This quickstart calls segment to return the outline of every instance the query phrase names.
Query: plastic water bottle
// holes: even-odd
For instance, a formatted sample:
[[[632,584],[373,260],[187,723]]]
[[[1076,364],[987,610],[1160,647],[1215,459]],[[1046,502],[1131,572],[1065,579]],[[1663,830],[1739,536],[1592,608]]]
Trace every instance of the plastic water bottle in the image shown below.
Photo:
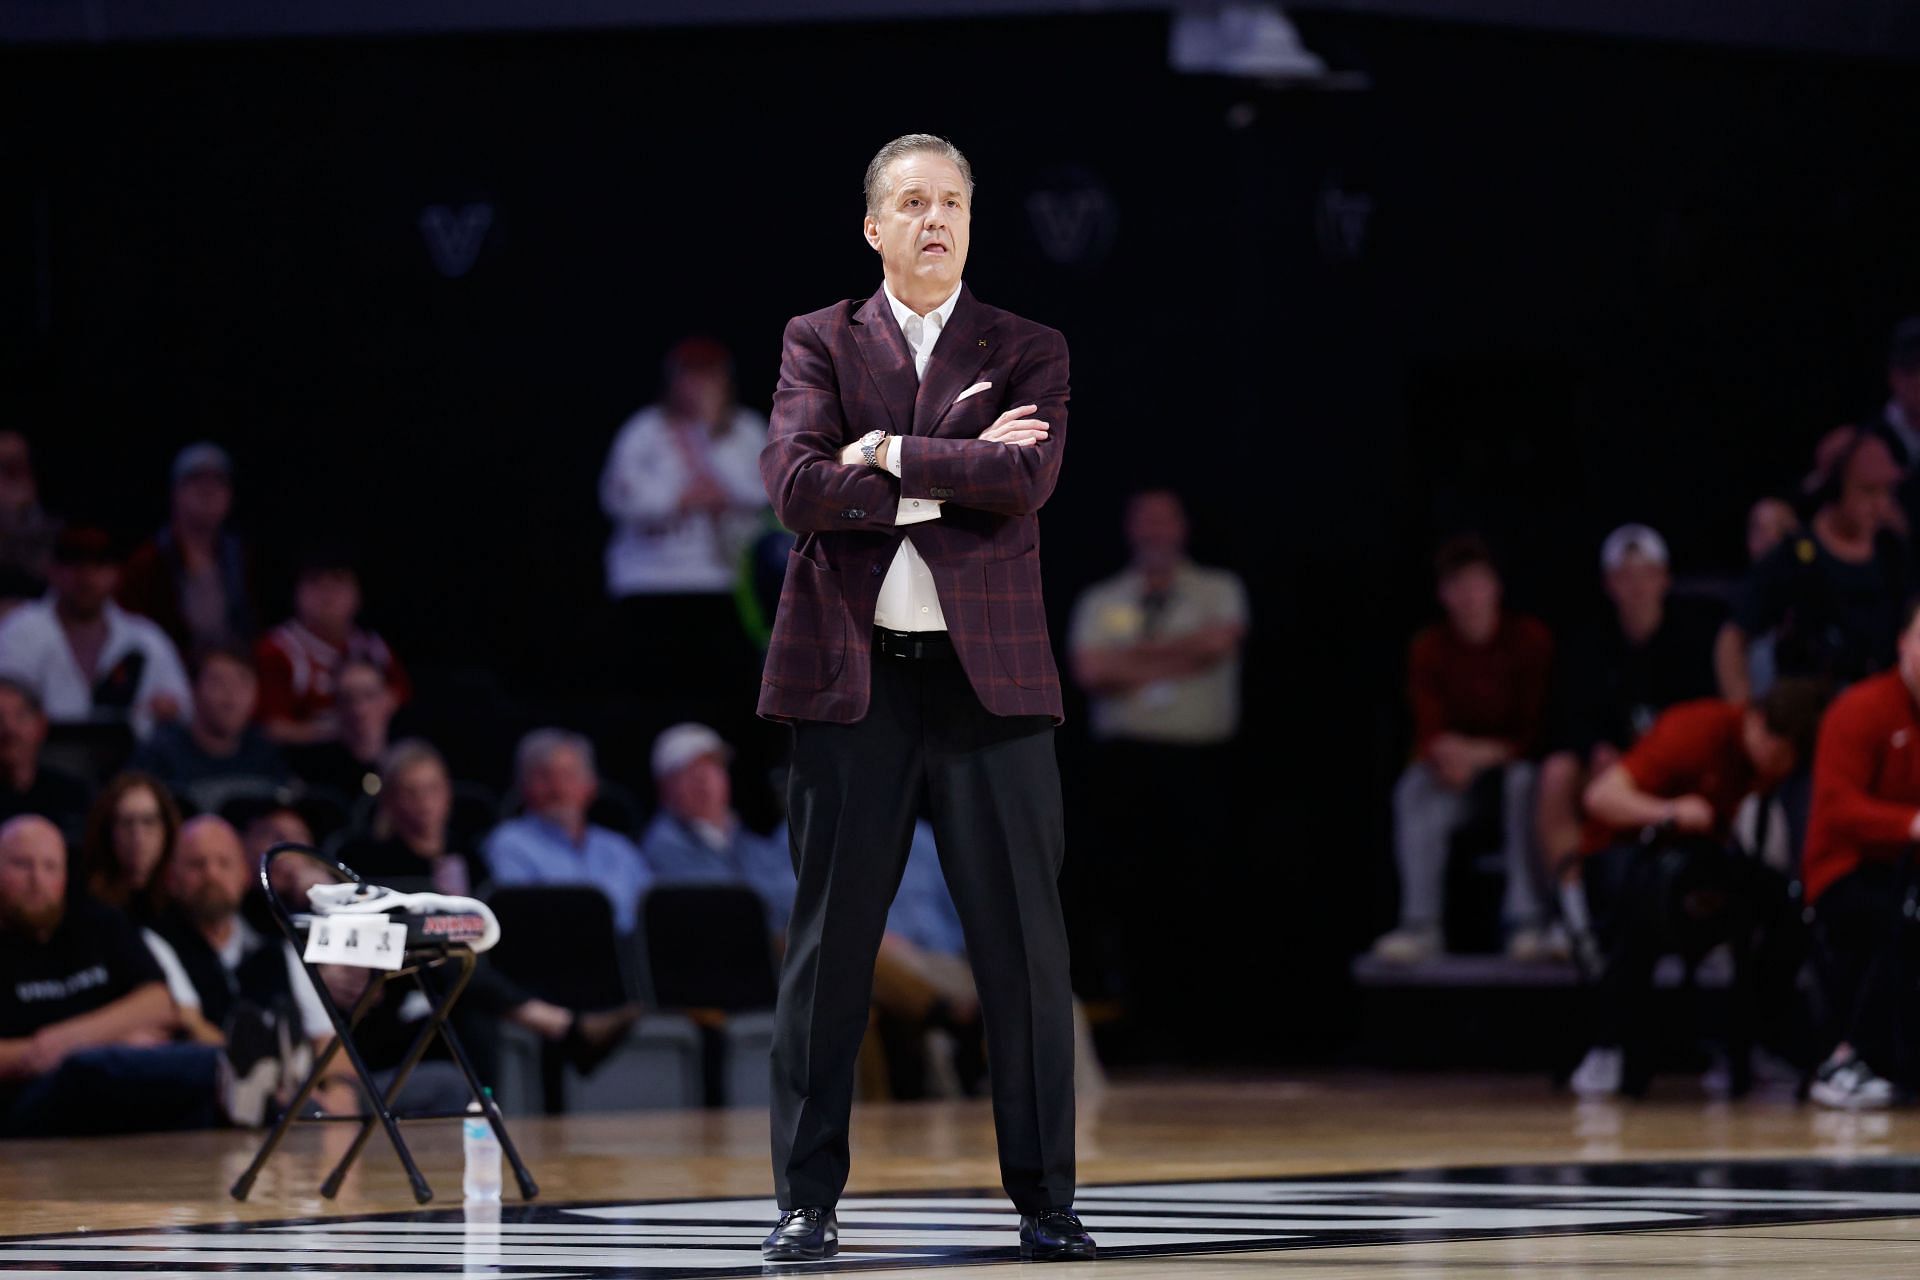
[[[465,1199],[471,1201],[498,1201],[502,1195],[501,1146],[479,1102],[469,1103],[463,1124],[464,1165],[463,1188]],[[485,1091],[491,1099],[491,1089]]]

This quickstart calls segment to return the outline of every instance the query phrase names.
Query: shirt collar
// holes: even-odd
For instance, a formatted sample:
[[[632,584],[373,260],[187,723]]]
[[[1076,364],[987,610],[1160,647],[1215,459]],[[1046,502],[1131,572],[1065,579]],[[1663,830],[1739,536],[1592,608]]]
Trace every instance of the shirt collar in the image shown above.
[[[890,286],[883,279],[883,290],[895,319],[903,334],[907,332],[909,318],[917,318],[915,313],[892,293]],[[963,286],[963,281],[945,301],[928,313],[927,319],[938,316],[940,329],[944,330],[955,308]]]

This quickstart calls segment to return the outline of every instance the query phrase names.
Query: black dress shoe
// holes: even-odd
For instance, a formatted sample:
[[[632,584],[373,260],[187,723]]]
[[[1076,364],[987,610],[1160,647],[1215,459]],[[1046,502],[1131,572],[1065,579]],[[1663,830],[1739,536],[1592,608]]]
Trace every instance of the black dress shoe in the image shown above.
[[[763,1259],[767,1261],[810,1261],[832,1256],[838,1252],[838,1231],[836,1215],[831,1208],[808,1206],[785,1211],[774,1229],[763,1242]]]
[[[1032,1261],[1063,1261],[1094,1260],[1097,1255],[1096,1245],[1076,1215],[1070,1209],[1054,1209],[1031,1215],[1022,1214],[1020,1229],[1020,1250],[1022,1259]]]

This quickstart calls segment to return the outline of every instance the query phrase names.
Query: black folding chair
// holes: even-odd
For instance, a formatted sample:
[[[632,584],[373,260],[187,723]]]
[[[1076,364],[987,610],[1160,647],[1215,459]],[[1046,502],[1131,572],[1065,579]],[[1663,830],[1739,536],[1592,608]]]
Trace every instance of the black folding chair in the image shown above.
[[[274,919],[302,962],[334,1029],[334,1036],[319,1054],[303,1084],[229,1194],[244,1202],[267,1161],[295,1121],[357,1122],[360,1130],[320,1188],[323,1197],[335,1198],[346,1174],[379,1123],[385,1130],[409,1178],[416,1202],[426,1204],[433,1196],[398,1127],[401,1120],[466,1118],[468,1111],[454,1111],[396,1114],[393,1107],[436,1034],[443,1041],[502,1147],[524,1200],[535,1199],[539,1190],[509,1137],[502,1113],[479,1082],[471,1062],[448,1018],[473,974],[477,955],[463,943],[409,938],[397,970],[369,969],[370,980],[350,1012],[342,1012],[315,966],[303,958],[312,917],[297,920],[272,887],[272,868],[277,859],[290,854],[311,859],[344,882],[366,883],[349,868],[302,844],[280,843],[267,850],[259,875]],[[427,1000],[430,1012],[413,1038],[387,1090],[380,1090],[354,1038],[354,1031],[383,996],[390,981],[411,977]],[[355,1115],[302,1114],[337,1052],[345,1052],[372,1110]],[[426,975],[452,965],[452,979],[437,994]]]

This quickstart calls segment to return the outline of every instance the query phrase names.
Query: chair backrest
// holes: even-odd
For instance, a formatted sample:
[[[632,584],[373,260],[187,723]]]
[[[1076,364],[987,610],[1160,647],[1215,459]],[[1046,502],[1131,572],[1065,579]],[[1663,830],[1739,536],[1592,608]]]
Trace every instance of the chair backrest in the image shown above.
[[[501,940],[489,954],[501,972],[537,997],[568,1008],[588,1010],[615,1008],[627,1002],[610,905],[601,890],[584,886],[519,886],[498,889],[487,899],[501,927]]]
[[[649,969],[655,999],[662,1008],[710,1008],[733,1012],[769,1009],[775,1004],[776,984],[765,908],[759,896],[747,887],[732,885],[669,885],[653,888],[641,903]]]

